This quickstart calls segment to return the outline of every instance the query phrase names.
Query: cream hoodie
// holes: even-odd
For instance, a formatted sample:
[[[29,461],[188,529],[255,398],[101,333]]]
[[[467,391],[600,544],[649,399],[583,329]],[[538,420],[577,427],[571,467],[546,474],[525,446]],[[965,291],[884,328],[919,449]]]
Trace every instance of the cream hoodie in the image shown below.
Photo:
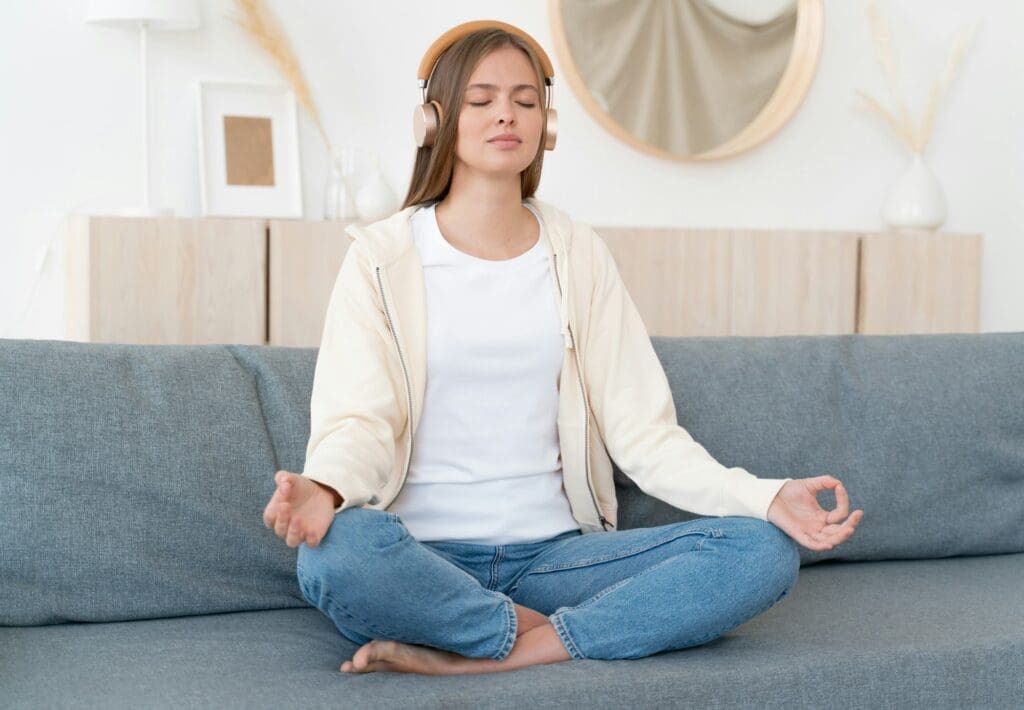
[[[583,534],[614,529],[618,518],[611,460],[644,492],[681,509],[708,516],[740,515],[766,520],[768,507],[781,487],[790,479],[759,479],[743,468],[722,466],[678,424],[669,383],[636,307],[624,286],[608,247],[589,225],[574,221],[556,207],[531,197],[525,200],[542,216],[564,344],[557,419],[565,493]],[[311,428],[303,474],[337,491],[344,499],[335,512],[356,506],[385,510],[397,496],[407,476],[425,390],[426,309],[423,270],[408,221],[418,206],[411,206],[375,223],[345,229],[353,240],[340,267],[328,305],[311,394]]]

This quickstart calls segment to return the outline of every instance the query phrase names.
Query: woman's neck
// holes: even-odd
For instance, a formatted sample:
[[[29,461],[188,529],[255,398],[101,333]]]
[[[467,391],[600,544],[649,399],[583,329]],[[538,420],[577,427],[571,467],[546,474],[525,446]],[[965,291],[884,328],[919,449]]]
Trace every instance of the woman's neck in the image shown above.
[[[436,217],[444,237],[458,247],[480,254],[491,254],[497,259],[510,252],[518,253],[523,244],[533,243],[536,236],[536,221],[522,204],[520,181],[517,174],[513,180],[491,181],[477,178],[471,182],[453,180],[448,194],[435,208]]]

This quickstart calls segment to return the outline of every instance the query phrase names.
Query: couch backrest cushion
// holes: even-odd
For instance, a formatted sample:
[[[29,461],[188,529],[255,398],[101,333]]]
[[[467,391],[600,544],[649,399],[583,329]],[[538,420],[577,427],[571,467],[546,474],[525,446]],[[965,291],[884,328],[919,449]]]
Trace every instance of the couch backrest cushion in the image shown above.
[[[308,606],[295,583],[295,552],[263,525],[261,512],[274,489],[273,475],[278,468],[301,472],[309,426],[308,406],[316,349],[266,348],[239,346],[146,346],[0,339],[0,502],[0,625],[21,625],[81,621],[110,621],[260,609]]]
[[[742,467],[762,478],[803,478],[829,474],[840,479],[849,492],[851,509],[862,508],[865,514],[853,538],[830,551],[816,552],[800,547],[802,561],[926,558],[1024,551],[1024,333],[960,334],[651,338],[672,387],[679,423],[725,465]],[[644,495],[617,469],[620,528],[646,526],[695,517]],[[821,504],[830,509],[836,505],[833,493],[819,494]]]
[[[295,580],[295,553],[262,524],[262,511],[274,489],[273,474],[279,469],[302,471],[309,430],[309,400],[317,349],[229,345],[188,346],[91,344],[60,341],[0,340],[0,564],[0,625],[119,620],[306,606]],[[865,517],[852,539],[827,553],[800,549],[803,562],[941,557],[1024,551],[1024,332],[898,336],[833,336],[652,338],[673,390],[679,422],[724,465],[741,466],[761,477],[809,477],[829,473],[842,480]],[[620,530],[698,517],[646,496],[617,469]],[[819,497],[825,507],[835,506],[831,493]]]

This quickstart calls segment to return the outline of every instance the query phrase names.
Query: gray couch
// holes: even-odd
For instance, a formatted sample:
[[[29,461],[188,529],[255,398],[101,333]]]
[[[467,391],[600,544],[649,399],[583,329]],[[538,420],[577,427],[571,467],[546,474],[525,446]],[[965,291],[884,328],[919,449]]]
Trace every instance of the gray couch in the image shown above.
[[[451,677],[379,673],[347,675],[337,667],[356,650],[319,611],[305,603],[295,581],[295,553],[261,523],[276,469],[302,471],[316,349],[248,346],[142,346],[0,339],[0,703],[1,707],[528,707],[532,708],[711,707],[918,708],[1021,707],[1024,696],[1024,332],[898,336],[799,336],[768,338],[652,338],[673,387],[680,421],[717,459],[766,477],[836,475],[866,515],[852,539],[827,553],[801,549],[802,567],[794,592],[769,611],[705,645],[637,660],[566,662],[505,673]],[[644,495],[616,470],[622,529],[696,517]]]

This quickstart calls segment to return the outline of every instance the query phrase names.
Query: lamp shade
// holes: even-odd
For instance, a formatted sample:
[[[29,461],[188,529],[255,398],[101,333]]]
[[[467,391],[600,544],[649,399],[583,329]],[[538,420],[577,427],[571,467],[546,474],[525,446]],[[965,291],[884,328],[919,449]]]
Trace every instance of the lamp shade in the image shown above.
[[[91,0],[85,20],[86,22],[109,26],[135,29],[144,21],[150,29],[164,31],[197,29],[200,24],[199,5],[198,0]]]

